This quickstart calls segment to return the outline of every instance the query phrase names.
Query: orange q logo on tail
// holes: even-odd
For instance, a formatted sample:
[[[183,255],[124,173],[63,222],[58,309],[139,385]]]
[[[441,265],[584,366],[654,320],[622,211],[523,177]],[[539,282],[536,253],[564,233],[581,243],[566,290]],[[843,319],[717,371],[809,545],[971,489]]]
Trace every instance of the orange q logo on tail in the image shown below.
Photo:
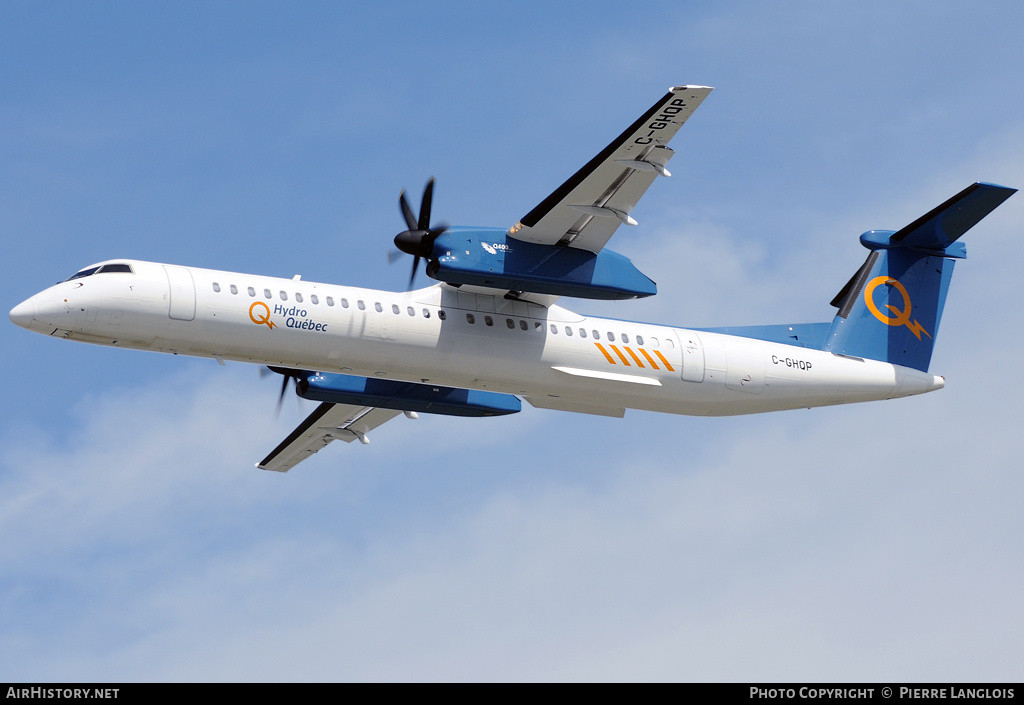
[[[890,326],[907,326],[919,341],[922,332],[930,338],[932,337],[917,320],[911,322],[910,317],[912,310],[912,305],[910,296],[904,285],[896,279],[884,275],[873,278],[866,286],[864,296],[866,305],[874,317],[880,321]],[[888,316],[877,307],[873,300],[874,289],[883,284],[890,285],[902,295],[904,304],[902,310],[891,304],[885,306],[896,316]]]
[[[255,301],[249,308],[249,316],[253,323],[260,325],[266,325],[269,329],[273,329],[277,325],[270,320],[270,310],[268,305],[261,301]],[[257,315],[256,311],[258,308],[262,309],[262,313]]]

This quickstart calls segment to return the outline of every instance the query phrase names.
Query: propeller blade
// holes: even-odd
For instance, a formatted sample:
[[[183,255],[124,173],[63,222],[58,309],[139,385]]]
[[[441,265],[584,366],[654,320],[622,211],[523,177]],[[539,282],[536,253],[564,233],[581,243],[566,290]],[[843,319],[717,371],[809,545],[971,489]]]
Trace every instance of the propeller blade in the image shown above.
[[[275,417],[279,417],[285,395],[286,395],[290,380],[295,383],[297,392],[299,388],[299,382],[316,373],[308,370],[288,368],[277,366],[260,366],[260,376],[263,377],[269,374],[278,374],[282,376],[282,383],[276,406]],[[299,401],[299,396],[297,395],[297,401]]]
[[[430,219],[432,202],[432,196],[435,180],[432,176],[425,187],[421,203],[418,225],[418,229],[429,231],[430,227],[429,223]]]
[[[408,286],[408,290],[412,290],[414,281],[419,263],[421,258],[417,255],[414,260],[412,267],[410,278]]]
[[[284,376],[278,400],[276,406],[275,413],[275,417],[279,417],[283,403],[284,398],[287,391],[288,383],[291,376]]]
[[[392,265],[400,259],[404,253],[398,249],[392,249],[387,251],[386,256],[387,264]]]
[[[412,210],[405,197],[404,188],[400,195],[400,208],[408,228],[408,230],[414,230],[418,229],[417,220]]]

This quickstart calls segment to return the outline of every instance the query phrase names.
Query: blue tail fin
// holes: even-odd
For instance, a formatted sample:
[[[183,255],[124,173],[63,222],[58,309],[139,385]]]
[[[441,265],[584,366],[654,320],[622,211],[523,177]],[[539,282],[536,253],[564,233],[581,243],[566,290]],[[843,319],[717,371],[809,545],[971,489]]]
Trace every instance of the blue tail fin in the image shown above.
[[[884,361],[924,371],[928,369],[955,260],[966,258],[966,248],[958,239],[1017,190],[991,184],[975,183],[933,210],[899,231],[870,231],[861,235],[861,242],[870,252],[867,259],[831,303],[839,309],[828,333],[823,349],[839,354]]]

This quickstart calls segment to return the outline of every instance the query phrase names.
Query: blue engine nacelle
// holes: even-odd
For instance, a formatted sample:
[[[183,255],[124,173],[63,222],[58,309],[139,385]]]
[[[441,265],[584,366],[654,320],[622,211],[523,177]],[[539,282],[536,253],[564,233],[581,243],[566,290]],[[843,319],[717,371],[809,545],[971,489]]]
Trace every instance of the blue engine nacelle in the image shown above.
[[[426,384],[401,382],[339,374],[315,373],[298,378],[296,391],[301,397],[317,401],[383,408],[406,411],[468,417],[476,417],[506,415],[521,411],[521,401],[513,395],[483,391],[443,387]]]
[[[657,294],[656,284],[637,269],[628,258],[607,249],[597,253],[571,247],[535,244],[515,239],[500,229],[452,227],[436,238],[426,269],[428,276],[450,284],[465,284],[517,291],[583,298],[619,300],[644,297]]]

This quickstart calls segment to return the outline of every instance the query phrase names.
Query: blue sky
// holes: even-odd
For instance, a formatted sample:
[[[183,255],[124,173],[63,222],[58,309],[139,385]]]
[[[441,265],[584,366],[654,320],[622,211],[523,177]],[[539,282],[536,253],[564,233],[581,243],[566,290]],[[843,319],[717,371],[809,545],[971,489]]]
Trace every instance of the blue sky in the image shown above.
[[[251,467],[308,411],[289,401],[274,420],[275,387],[247,367],[66,343],[0,325],[7,366],[0,448],[0,680],[470,679],[869,680],[1019,680],[1024,644],[1019,392],[1010,366],[1022,343],[1018,282],[1024,207],[1016,195],[966,237],[970,258],[957,268],[931,368],[948,379],[942,392],[894,402],[741,418],[695,419],[633,412],[618,420],[534,410],[503,420],[395,419],[365,447],[331,447],[284,477]],[[0,289],[8,308],[88,263],[126,257],[381,288],[404,288],[408,264],[387,267],[384,256],[401,224],[396,197],[436,176],[435,217],[460,225],[512,225],[675,83],[717,87],[674,141],[673,179],[657,181],[613,244],[659,283],[660,296],[641,302],[567,303],[589,313],[698,326],[828,320],[828,302],[863,259],[860,231],[903,226],[975,180],[1024,186],[1023,11],[1013,3],[796,3],[586,3],[305,5],[180,3],[5,3],[0,9],[0,225],[8,267]]]

